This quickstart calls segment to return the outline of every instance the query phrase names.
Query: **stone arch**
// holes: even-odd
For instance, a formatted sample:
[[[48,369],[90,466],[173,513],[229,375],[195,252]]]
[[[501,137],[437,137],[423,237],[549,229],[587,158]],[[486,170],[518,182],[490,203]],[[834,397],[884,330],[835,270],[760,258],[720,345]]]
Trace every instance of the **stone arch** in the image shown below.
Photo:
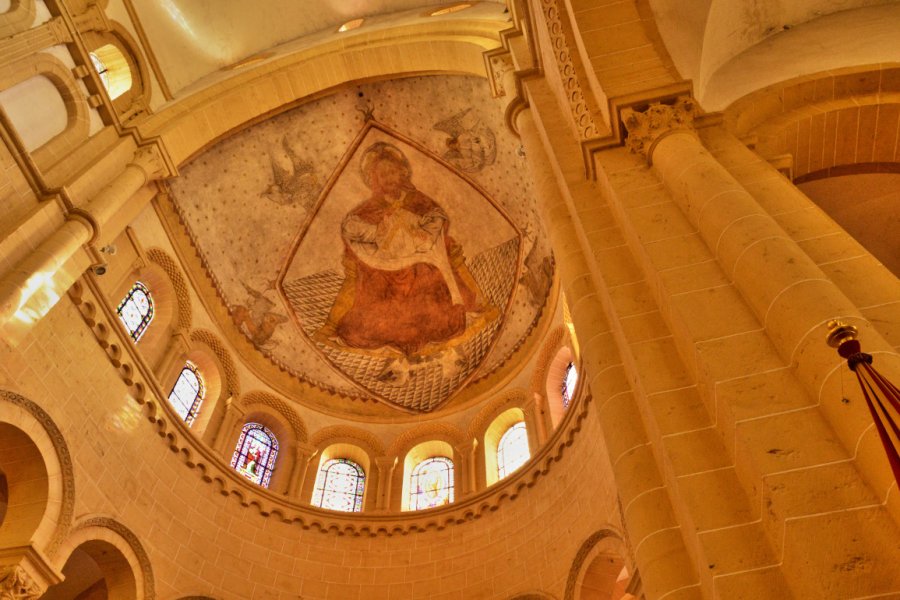
[[[624,586],[620,586],[622,590],[617,589],[617,577],[628,564],[627,547],[621,535],[612,529],[601,529],[590,535],[578,549],[567,576],[564,600],[586,600],[596,598],[603,600],[619,600],[624,598]],[[592,595],[582,595],[583,591],[589,591]]]
[[[127,527],[113,518],[104,516],[89,516],[79,520],[61,547],[57,558],[58,566],[61,570],[76,551],[81,551],[88,555],[98,566],[106,585],[110,600],[156,599],[155,581],[149,556],[136,535]]]
[[[389,483],[390,487],[391,509],[400,511],[406,504],[410,471],[425,454],[437,454],[446,455],[453,461],[455,494],[458,499],[462,486],[462,481],[469,475],[463,473],[464,457],[459,454],[466,441],[465,433],[453,424],[441,422],[432,422],[421,424],[403,432],[392,442],[387,451],[387,457],[397,457],[397,466],[393,472],[393,480]],[[411,463],[410,458],[414,451],[423,456],[417,456]]]
[[[492,426],[500,415],[516,409],[521,417],[517,419],[526,422],[530,440],[537,440],[532,435],[532,429],[536,424],[527,420],[524,408],[529,401],[528,392],[522,389],[512,389],[488,401],[469,424],[466,431],[466,438],[476,440],[479,447],[475,454],[475,460],[473,466],[476,471],[476,488],[481,489],[497,481],[496,475],[491,475],[496,469],[496,447],[500,437],[495,433],[502,435],[504,431],[500,431]],[[537,450],[536,444],[530,444],[530,450],[532,454]],[[492,458],[491,452],[495,453]]]
[[[66,534],[73,518],[75,489],[72,458],[62,433],[48,414],[34,402],[14,392],[0,389],[0,444],[14,443],[19,452],[25,453],[20,466],[29,471],[22,471],[9,464],[14,455],[6,450],[1,452],[0,467],[6,477],[10,504],[18,504],[18,484],[27,482],[30,488],[36,487],[41,490],[34,504],[43,505],[44,511],[37,510],[40,516],[36,519],[25,516],[26,526],[16,526],[27,539],[5,539],[4,527],[0,524],[0,546],[5,547],[33,543],[50,556],[54,555]],[[11,523],[18,518],[14,508],[7,511],[3,524]],[[43,480],[43,484],[34,485],[34,480]]]
[[[407,451],[419,442],[431,439],[438,439],[446,442],[455,447],[461,445],[467,438],[465,433],[453,424],[442,422],[423,423],[403,432],[395,438],[388,448],[386,454],[388,456],[399,456]]]
[[[269,407],[287,423],[293,435],[295,441],[305,443],[309,440],[306,426],[299,414],[286,402],[280,398],[270,393],[258,390],[254,390],[244,395],[240,400],[240,404],[249,411],[256,405]]]
[[[225,406],[229,398],[237,398],[241,395],[240,382],[236,365],[229,351],[215,334],[205,329],[201,329],[190,332],[190,348],[187,353],[187,358],[196,364],[205,378],[207,384],[206,397],[193,427],[198,436],[213,444],[212,433],[216,431],[224,416]]]
[[[190,331],[192,324],[192,310],[189,289],[184,276],[176,260],[167,252],[159,248],[149,248],[146,253],[148,260],[159,266],[169,279],[174,289],[177,310],[172,323],[175,329],[181,331]]]
[[[44,52],[38,52],[0,68],[0,90],[5,90],[36,77],[43,77],[51,83],[58,93],[65,110],[65,125],[62,130],[31,150],[31,156],[42,171],[50,168],[88,138],[90,130],[89,107],[83,93],[79,89],[70,69],[61,61],[54,56]]]
[[[0,15],[0,38],[6,38],[30,28],[34,20],[36,12],[36,7],[35,0],[11,0],[10,9]]]
[[[566,338],[566,329],[564,325],[559,325],[549,332],[546,337],[537,358],[535,362],[535,368],[530,381],[530,392],[537,393],[543,395],[547,376],[547,370],[560,348],[564,345]]]
[[[128,69],[130,77],[130,87],[121,94],[111,100],[116,111],[126,119],[149,106],[151,90],[149,69],[137,43],[128,31],[118,22],[110,20],[110,31],[86,31],[82,35],[89,52],[94,52],[105,47],[111,47],[117,50],[125,64],[121,65]]]
[[[346,458],[352,460],[361,466],[365,472],[364,510],[374,508],[377,500],[376,493],[380,474],[376,468],[376,458],[383,456],[385,452],[383,444],[378,437],[362,429],[346,425],[334,425],[319,430],[310,437],[309,444],[316,451],[317,459],[309,461],[301,495],[305,501],[312,498],[321,468],[325,461],[334,458]]]

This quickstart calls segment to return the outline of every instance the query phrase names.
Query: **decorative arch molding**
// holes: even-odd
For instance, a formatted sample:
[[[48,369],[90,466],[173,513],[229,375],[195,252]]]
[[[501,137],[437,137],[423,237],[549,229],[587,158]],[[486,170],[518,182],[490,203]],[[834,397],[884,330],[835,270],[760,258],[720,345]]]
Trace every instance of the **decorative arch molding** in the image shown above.
[[[405,455],[407,451],[418,443],[436,439],[450,443],[455,448],[463,443],[468,439],[463,431],[454,425],[442,422],[430,422],[416,426],[402,433],[396,437],[387,449],[387,456],[397,456],[401,458]]]
[[[206,346],[216,357],[222,365],[226,391],[229,396],[239,397],[241,393],[241,387],[236,365],[231,354],[222,341],[213,332],[203,329],[199,329],[191,332],[190,337],[191,342],[202,344]]]
[[[535,368],[530,381],[530,392],[543,395],[549,368],[560,349],[565,344],[567,332],[564,325],[560,325],[549,332],[546,337],[535,364]]]
[[[57,492],[60,506],[57,518],[47,521],[46,514],[34,537],[35,541],[42,542],[41,538],[49,534],[42,531],[45,527],[44,523],[57,523],[44,548],[47,555],[53,557],[67,535],[74,516],[75,494],[74,472],[71,454],[61,431],[49,415],[40,406],[23,396],[12,391],[0,389],[0,401],[18,407],[30,415],[40,426],[47,435],[52,446],[52,451],[38,440],[32,439],[41,452],[46,464],[49,458],[56,458],[50,461],[51,467],[58,465],[61,480]],[[5,420],[5,412],[0,406],[0,420],[15,426],[22,425],[27,432],[29,423],[18,423]],[[48,499],[55,499],[52,494]],[[50,483],[55,480],[51,476]]]
[[[50,81],[59,94],[66,111],[66,123],[65,128],[31,152],[35,162],[42,169],[47,170],[88,138],[90,132],[89,107],[85,96],[79,89],[71,69],[56,57],[46,52],[37,52],[0,68],[0,90],[4,90],[35,77],[43,77]]]
[[[278,415],[282,416],[289,425],[297,442],[307,443],[308,439],[308,434],[306,426],[299,414],[285,401],[270,393],[259,390],[254,390],[244,395],[240,400],[240,404],[247,409],[255,405],[261,405],[266,406],[274,410]]]
[[[475,417],[469,424],[466,430],[466,439],[480,439],[495,418],[502,413],[510,408],[522,408],[524,411],[524,406],[528,399],[528,392],[520,388],[515,388],[506,391],[502,394],[492,399],[484,405]]]
[[[151,92],[152,90],[149,67],[139,45],[123,25],[114,20],[108,20],[109,30],[92,30],[81,33],[88,48],[91,52],[106,45],[111,45],[117,48],[122,54],[126,61],[131,74],[131,88],[120,96],[112,100],[113,105],[119,113],[128,117],[149,106]]]
[[[36,13],[36,4],[35,0],[11,0],[10,8],[4,13],[0,14],[0,38],[10,37],[15,34],[29,29],[34,20]]]
[[[160,267],[170,280],[175,291],[178,310],[174,322],[176,330],[190,331],[192,323],[192,310],[189,289],[184,276],[174,258],[162,249],[153,247],[147,250],[147,257],[149,261]]]
[[[618,532],[612,529],[604,528],[593,533],[584,541],[577,551],[567,577],[566,586],[563,600],[574,600],[579,577],[587,565],[587,561],[595,547],[604,539],[612,539],[621,544],[623,549],[626,547],[624,537]],[[624,561],[626,558],[623,553],[622,557]]]
[[[138,597],[148,600],[155,600],[156,596],[154,575],[149,556],[137,536],[126,526],[112,517],[98,515],[81,518],[72,528],[69,535],[62,546],[59,555],[67,558],[77,547],[86,542],[96,540],[107,542],[117,548],[131,565],[135,580],[138,584]],[[57,557],[61,569],[64,562]]]
[[[314,447],[320,449],[333,443],[343,442],[347,440],[356,441],[365,449],[371,452],[374,458],[385,455],[385,449],[383,444],[379,438],[373,434],[362,429],[346,425],[334,425],[316,431],[309,439],[309,444]]]

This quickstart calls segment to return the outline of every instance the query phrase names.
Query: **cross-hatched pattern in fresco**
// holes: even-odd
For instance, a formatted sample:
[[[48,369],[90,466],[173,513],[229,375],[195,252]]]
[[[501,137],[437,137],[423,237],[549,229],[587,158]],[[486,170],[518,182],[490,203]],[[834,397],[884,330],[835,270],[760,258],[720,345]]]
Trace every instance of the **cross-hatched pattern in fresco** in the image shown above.
[[[313,342],[339,369],[365,388],[394,403],[416,411],[431,411],[447,400],[481,363],[491,348],[491,343],[501,324],[501,320],[497,319],[455,348],[417,362],[407,362],[401,357],[355,352],[319,342]],[[291,305],[298,315],[302,329],[311,339],[324,324],[343,282],[343,275],[333,269],[284,283],[283,289]],[[513,290],[519,250],[519,239],[515,238],[479,254],[471,262],[470,269],[479,286],[492,305],[501,307],[506,305]],[[395,372],[397,377],[386,381],[385,374]]]

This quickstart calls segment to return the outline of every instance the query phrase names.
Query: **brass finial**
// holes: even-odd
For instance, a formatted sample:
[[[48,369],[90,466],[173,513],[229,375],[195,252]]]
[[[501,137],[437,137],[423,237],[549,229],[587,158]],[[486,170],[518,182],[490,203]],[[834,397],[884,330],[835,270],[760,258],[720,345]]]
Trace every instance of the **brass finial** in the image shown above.
[[[857,339],[858,330],[855,326],[847,324],[839,320],[832,320],[827,323],[829,332],[826,338],[826,342],[830,347],[839,348],[845,342]]]

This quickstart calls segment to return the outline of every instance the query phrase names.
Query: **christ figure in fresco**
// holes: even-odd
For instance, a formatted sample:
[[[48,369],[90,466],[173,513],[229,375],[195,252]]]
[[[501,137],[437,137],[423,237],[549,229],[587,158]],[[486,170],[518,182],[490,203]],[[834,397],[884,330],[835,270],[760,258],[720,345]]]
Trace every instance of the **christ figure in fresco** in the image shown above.
[[[413,186],[409,161],[398,147],[378,141],[365,150],[360,161],[361,177],[371,191],[371,196],[351,210],[343,219],[341,233],[344,244],[343,264],[345,279],[328,318],[317,337],[352,348],[372,350],[389,347],[408,357],[419,355],[430,344],[442,344],[466,332],[467,314],[495,319],[497,310],[485,304],[483,295],[465,263],[462,247],[449,235],[450,221],[443,207]]]

